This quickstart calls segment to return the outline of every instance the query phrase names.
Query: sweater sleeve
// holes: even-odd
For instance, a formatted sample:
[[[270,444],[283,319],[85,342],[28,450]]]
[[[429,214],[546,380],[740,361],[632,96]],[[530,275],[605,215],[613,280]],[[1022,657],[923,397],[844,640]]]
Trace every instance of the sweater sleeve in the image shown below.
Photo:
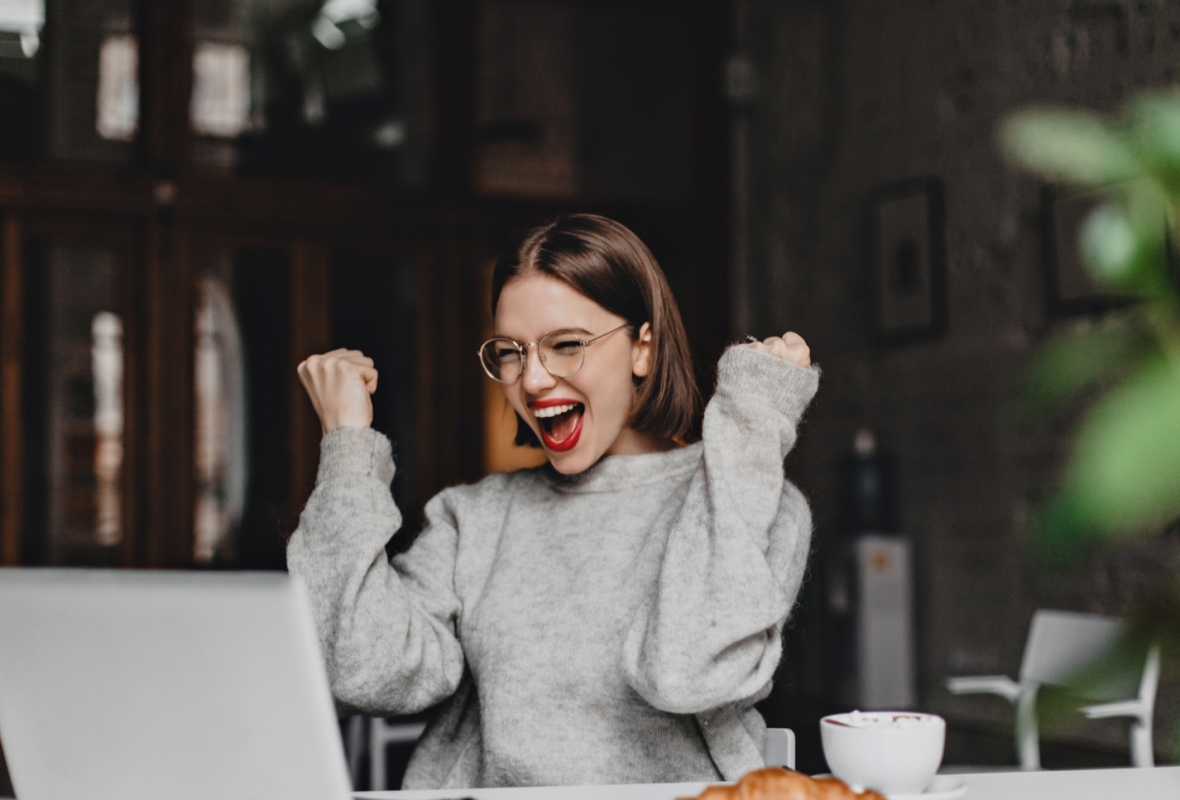
[[[390,563],[383,548],[400,526],[401,516],[388,490],[394,471],[389,440],[371,429],[340,429],[324,436],[316,485],[287,546],[287,567],[307,583],[333,694],[344,706],[384,715],[416,712],[452,695],[458,686],[464,670],[464,655],[455,632],[460,606],[453,583],[458,536],[456,523],[443,493],[427,504],[427,527],[409,550]]]
[[[792,608],[804,574],[811,533],[811,516],[805,497],[784,476],[783,460],[794,444],[800,417],[818,388],[818,372],[750,349],[731,347],[719,362],[717,389],[704,415],[702,462],[691,479],[688,493],[665,541],[661,570],[654,589],[631,622],[624,644],[624,669],[633,688],[656,708],[675,713],[700,713],[728,705],[753,703],[768,690],[780,657],[782,628]]]

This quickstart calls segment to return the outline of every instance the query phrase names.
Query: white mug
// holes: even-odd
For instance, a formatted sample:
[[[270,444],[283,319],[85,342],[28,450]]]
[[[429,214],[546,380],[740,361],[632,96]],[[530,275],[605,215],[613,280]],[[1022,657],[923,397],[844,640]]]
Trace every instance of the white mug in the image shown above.
[[[868,788],[882,793],[914,794],[923,792],[931,782],[941,763],[945,744],[945,720],[937,715],[901,711],[893,712],[855,712],[826,716],[820,722],[823,751],[832,773],[858,792]]]

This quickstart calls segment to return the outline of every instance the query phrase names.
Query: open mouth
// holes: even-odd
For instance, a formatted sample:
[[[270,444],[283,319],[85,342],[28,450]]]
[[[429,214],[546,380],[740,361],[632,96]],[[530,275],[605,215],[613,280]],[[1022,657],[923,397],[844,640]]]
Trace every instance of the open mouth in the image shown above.
[[[572,449],[578,442],[582,428],[584,405],[580,403],[566,403],[531,410],[540,425],[543,442],[551,451],[562,452]]]

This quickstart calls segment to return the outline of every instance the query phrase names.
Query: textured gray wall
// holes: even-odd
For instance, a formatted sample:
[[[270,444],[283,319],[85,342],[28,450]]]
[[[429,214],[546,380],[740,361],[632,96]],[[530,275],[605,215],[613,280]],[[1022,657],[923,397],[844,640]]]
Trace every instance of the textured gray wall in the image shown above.
[[[746,254],[747,290],[737,316],[760,336],[795,328],[806,336],[826,376],[790,468],[815,504],[821,566],[837,537],[835,460],[860,425],[874,428],[901,461],[904,525],[916,546],[922,706],[965,722],[997,723],[1007,718],[1002,700],[951,697],[940,688],[946,674],[1016,673],[1031,612],[1038,606],[1120,614],[1151,582],[1180,573],[1180,540],[1173,535],[1106,552],[1064,568],[1038,563],[1028,547],[1026,522],[1035,503],[1050,490],[1068,449],[1070,422],[1029,428],[1010,413],[1015,384],[1035,345],[1056,331],[1090,323],[1086,318],[1051,319],[1046,310],[1040,249],[1039,182],[1006,166],[994,143],[995,127],[1007,112],[1032,103],[1070,103],[1111,110],[1137,88],[1165,86],[1180,70],[1180,4],[1153,0],[1106,2],[1043,0],[738,0],[738,45],[756,67],[758,93],[743,112],[750,178],[738,201],[748,209],[737,252]],[[933,174],[945,181],[950,329],[934,342],[887,346],[874,343],[868,331],[862,252],[863,205],[868,191],[885,182]],[[1167,747],[1180,703],[1180,686],[1166,682],[1158,707],[1157,750]],[[1126,747],[1120,725],[1091,726],[1075,735]]]

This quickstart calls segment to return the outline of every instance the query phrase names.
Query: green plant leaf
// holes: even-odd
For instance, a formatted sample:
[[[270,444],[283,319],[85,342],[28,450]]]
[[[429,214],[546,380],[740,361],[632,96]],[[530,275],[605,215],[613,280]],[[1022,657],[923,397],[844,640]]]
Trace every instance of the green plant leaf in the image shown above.
[[[1113,131],[1098,117],[1084,112],[1044,108],[1018,112],[1005,120],[1000,129],[1001,145],[1010,156],[1027,168],[1051,180],[1090,186],[1101,186],[1130,179],[1143,173],[1134,152],[1121,135]]]
[[[1087,268],[1096,279],[1120,292],[1145,297],[1156,297],[1173,292],[1168,272],[1167,249],[1168,199],[1162,187],[1152,179],[1138,179],[1110,187],[1108,193],[1112,200],[1096,208],[1084,221],[1081,232],[1081,249]]]
[[[1139,97],[1131,107],[1129,114],[1131,138],[1141,163],[1165,185],[1174,191],[1180,187],[1180,91],[1146,93]]]
[[[1126,183],[1118,188],[1140,246],[1140,257],[1135,263],[1129,288],[1144,297],[1157,298],[1174,293],[1175,287],[1169,275],[1167,251],[1170,204],[1168,195],[1164,187],[1154,179],[1146,178]]]
[[[1091,385],[1110,382],[1129,371],[1151,351],[1149,340],[1138,327],[1106,325],[1063,337],[1049,343],[1038,352],[1027,374],[1024,387],[1022,410],[1033,416],[1040,416],[1058,409],[1073,396]]]
[[[1078,706],[1098,702],[1107,702],[1125,699],[1136,695],[1142,675],[1147,651],[1153,640],[1141,635],[1143,619],[1133,619],[1130,626],[1111,648],[1099,654],[1088,663],[1081,665],[1061,682],[1070,689],[1064,690],[1053,687],[1036,699],[1043,732],[1061,732],[1078,723]]]
[[[1180,371],[1170,362],[1158,358],[1110,393],[1094,409],[1079,434],[1061,502],[1056,512],[1061,524],[1076,531],[1089,530],[1109,536],[1150,532],[1180,515]]]
[[[1127,215],[1121,208],[1109,203],[1100,206],[1090,213],[1083,224],[1081,234],[1081,249],[1089,271],[1105,284],[1120,287],[1129,287],[1135,274],[1141,270],[1140,262],[1147,256],[1147,248],[1141,240]]]
[[[1040,505],[1035,521],[1035,552],[1041,561],[1054,564],[1065,564],[1075,560],[1095,547],[1101,540],[1101,533],[1095,527],[1084,511],[1069,492],[1063,491]]]
[[[1104,190],[1109,200],[1084,222],[1081,246],[1088,269],[1101,283],[1142,298],[1131,312],[1139,324],[1128,336],[1112,330],[1092,331],[1076,341],[1054,344],[1042,352],[1031,372],[1026,393],[1027,405],[1033,412],[1050,408],[1087,386],[1128,375],[1095,406],[1079,431],[1063,487],[1038,513],[1037,541],[1042,557],[1059,558],[1075,555],[1101,539],[1153,532],[1180,518],[1180,285],[1169,258],[1169,227],[1180,234],[1180,90],[1144,93],[1130,106],[1122,123],[1111,124],[1092,114],[1058,109],[1033,109],[1011,116],[999,129],[1002,145],[1011,158],[1049,180]],[[1180,652],[1180,580],[1163,602],[1137,612],[1132,639],[1162,641],[1165,654]],[[1119,676],[1130,677],[1125,646],[1092,667],[1079,688],[1091,692]],[[1052,697],[1045,697],[1047,712],[1055,719]],[[1174,745],[1180,758],[1180,726]]]

